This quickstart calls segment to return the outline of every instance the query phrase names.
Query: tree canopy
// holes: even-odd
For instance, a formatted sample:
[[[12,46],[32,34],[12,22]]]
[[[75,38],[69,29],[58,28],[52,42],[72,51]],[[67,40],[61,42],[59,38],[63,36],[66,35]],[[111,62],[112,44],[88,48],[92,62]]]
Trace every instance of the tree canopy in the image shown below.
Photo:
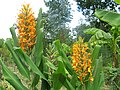
[[[95,9],[97,8],[98,9],[102,9],[116,11],[117,4],[112,0],[76,0],[78,7],[78,11],[82,12],[85,17],[86,17],[86,21],[89,21],[92,26],[95,27],[102,29],[106,31],[111,27],[106,23],[100,20],[94,16]]]
[[[50,9],[46,12],[48,13],[44,13],[44,17],[46,18],[47,23],[45,25],[45,35],[46,35],[45,37],[50,40],[60,39],[60,40],[64,42],[69,36],[68,37],[70,29],[69,28],[67,25],[67,23],[68,23],[70,22],[72,18],[71,11],[70,2],[69,4],[68,0],[48,0],[50,1],[45,0],[45,2],[46,6]]]

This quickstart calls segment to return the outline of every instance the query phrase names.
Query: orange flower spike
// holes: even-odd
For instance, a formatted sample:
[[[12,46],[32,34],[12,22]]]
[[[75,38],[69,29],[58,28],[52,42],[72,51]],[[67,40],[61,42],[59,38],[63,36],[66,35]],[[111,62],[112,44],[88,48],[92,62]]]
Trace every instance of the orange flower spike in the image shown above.
[[[26,53],[30,52],[30,49],[31,51],[34,44],[32,43],[35,43],[36,30],[35,27],[36,24],[35,19],[33,14],[32,9],[31,9],[29,4],[24,5],[26,4],[22,5],[22,7],[20,11],[20,14],[18,14],[18,25],[17,23],[18,27],[19,40],[21,48],[23,49],[24,46],[24,51],[29,51]],[[32,40],[27,40],[30,39]],[[33,28],[30,28],[31,27]]]
[[[73,68],[76,72],[80,81],[83,83],[83,81],[88,81],[83,79],[87,79],[85,77],[89,75],[89,76],[91,79],[90,78],[91,82],[93,79],[91,78],[92,76],[92,72],[91,68],[92,70],[91,64],[92,62],[90,56],[92,55],[89,53],[88,52],[89,49],[87,43],[84,43],[82,38],[78,39],[81,41],[76,42],[78,43],[73,44],[73,50],[72,48],[73,52],[72,59],[72,64]]]

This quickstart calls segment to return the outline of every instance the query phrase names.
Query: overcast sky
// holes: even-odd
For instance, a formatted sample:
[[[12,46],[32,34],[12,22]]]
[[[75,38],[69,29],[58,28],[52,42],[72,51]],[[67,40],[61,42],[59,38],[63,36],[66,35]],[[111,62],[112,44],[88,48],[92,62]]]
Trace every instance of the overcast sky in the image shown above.
[[[0,38],[5,38],[3,39],[10,38],[11,36],[9,29],[15,22],[16,24],[17,17],[17,13],[18,15],[20,8],[21,10],[21,5],[25,3],[29,3],[33,10],[34,13],[35,11],[35,16],[36,18],[39,10],[40,7],[41,9],[42,7],[43,11],[47,11],[47,9],[45,5],[43,0],[2,0],[0,3],[0,13],[1,11],[0,16]],[[77,24],[79,19],[80,18],[84,18],[81,13],[77,12],[77,8],[76,3],[74,0],[69,0],[72,5],[71,5],[73,12],[74,10],[73,15],[73,19],[70,25],[73,29]]]

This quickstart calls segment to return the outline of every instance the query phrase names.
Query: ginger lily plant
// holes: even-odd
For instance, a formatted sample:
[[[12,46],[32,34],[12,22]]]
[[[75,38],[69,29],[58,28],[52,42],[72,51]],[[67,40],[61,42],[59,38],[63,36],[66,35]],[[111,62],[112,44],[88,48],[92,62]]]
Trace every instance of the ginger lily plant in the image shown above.
[[[104,80],[103,74],[102,71],[102,62],[101,57],[98,57],[100,47],[101,46],[97,45],[94,47],[88,47],[88,44],[84,43],[83,39],[81,37],[78,42],[73,44],[73,51],[71,59],[66,55],[67,48],[68,46],[64,44],[63,45],[67,47],[65,51],[65,47],[63,48],[59,40],[54,41],[53,44],[55,48],[55,52],[57,53],[57,58],[56,56],[51,56],[56,60],[56,64],[55,64],[50,61],[51,57],[44,55],[43,51],[44,53],[43,47],[44,49],[43,42],[44,42],[43,37],[44,24],[45,20],[42,17],[42,9],[40,9],[36,23],[34,18],[33,13],[29,7],[29,4],[26,5],[23,5],[23,7],[20,12],[21,12],[18,16],[18,24],[19,36],[17,37],[15,32],[15,28],[13,27],[10,28],[11,33],[14,41],[14,46],[12,43],[9,39],[5,42],[7,47],[9,50],[13,58],[14,63],[15,63],[20,74],[30,82],[29,85],[24,84],[24,81],[16,74],[10,70],[8,68],[4,63],[0,57],[0,63],[2,66],[2,72],[5,79],[6,80],[17,90],[59,90],[64,87],[68,90],[100,90],[103,84]],[[56,54],[49,54],[52,55],[56,55]]]

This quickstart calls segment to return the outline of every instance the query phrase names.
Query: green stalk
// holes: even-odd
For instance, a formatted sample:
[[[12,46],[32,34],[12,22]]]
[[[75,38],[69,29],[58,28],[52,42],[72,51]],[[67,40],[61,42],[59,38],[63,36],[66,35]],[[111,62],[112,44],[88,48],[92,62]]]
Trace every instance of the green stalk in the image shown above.
[[[113,50],[113,67],[118,68],[119,67],[118,60],[117,47],[117,42],[114,36],[113,41],[113,48],[112,46]]]

